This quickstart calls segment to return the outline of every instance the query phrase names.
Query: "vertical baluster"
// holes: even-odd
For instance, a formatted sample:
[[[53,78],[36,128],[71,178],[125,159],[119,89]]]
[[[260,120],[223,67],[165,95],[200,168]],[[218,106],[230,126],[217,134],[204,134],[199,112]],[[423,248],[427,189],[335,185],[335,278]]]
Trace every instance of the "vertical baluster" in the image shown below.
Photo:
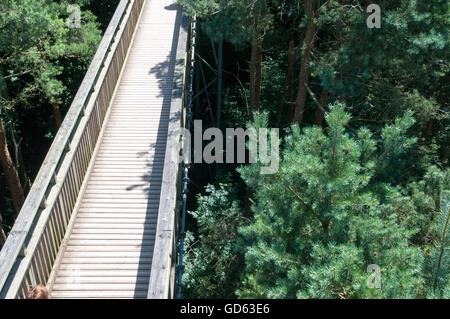
[[[74,172],[73,174],[74,168],[75,167],[71,166],[69,171],[68,174],[68,181],[70,189],[70,191],[73,197],[71,205],[74,206],[76,201],[77,193],[77,189],[74,182]],[[70,220],[72,214],[71,210],[67,215],[67,219]]]
[[[62,209],[59,213],[61,222],[62,230],[64,231],[67,224],[67,219],[66,221],[65,213],[67,209],[68,203],[69,202],[68,195],[66,191],[65,184],[66,186],[66,181],[62,184],[60,193],[58,197],[58,201],[60,201]]]
[[[31,259],[31,262],[29,267],[30,273],[30,277],[32,285],[33,286],[40,284],[40,280],[38,271],[37,270],[36,259],[34,255]]]
[[[39,283],[42,284],[46,284],[46,279],[45,270],[44,257],[41,252],[39,248],[40,244],[40,240],[36,248],[35,253],[37,269],[37,273],[39,274]]]
[[[83,170],[82,172],[83,178],[89,164],[90,152],[90,148],[91,148],[89,140],[90,138],[89,133],[88,126],[87,126],[83,134],[83,142],[85,146],[85,151],[83,161]]]
[[[96,130],[96,139],[98,142],[98,138],[101,130],[102,124],[100,119],[99,108],[97,101],[95,104],[95,116],[96,120],[95,124]]]
[[[54,220],[52,215],[51,217],[50,215],[48,231],[49,233],[49,239],[51,243],[52,251],[55,252],[55,257],[57,253],[59,249],[59,248],[57,245],[57,243],[55,237],[55,232],[56,232]]]
[[[79,172],[79,176],[81,177],[80,181],[82,182],[82,178],[84,174],[86,167],[86,158],[88,155],[88,148],[86,144],[86,131],[84,131],[81,137],[81,141],[80,141],[82,152],[80,153],[80,157],[81,171]]]
[[[76,189],[79,189],[80,185],[79,184],[78,177],[78,173],[80,170],[78,161],[79,153],[79,147],[75,152],[73,161],[72,165],[74,169],[73,168],[74,177],[74,181]]]
[[[54,254],[52,244],[50,240],[49,231],[50,224],[50,220],[49,220],[43,234],[45,242],[46,253],[51,264],[52,266],[54,262],[56,257],[56,254]]]
[[[51,272],[52,267],[53,263],[54,260],[51,257],[48,250],[47,244],[47,240],[45,236],[45,234],[44,232],[41,238],[41,250],[43,258],[45,267],[44,270],[45,277],[48,278]]]
[[[61,239],[63,235],[63,230],[61,221],[60,216],[61,206],[59,202],[60,201],[57,201],[53,210],[53,214],[57,230],[56,237],[58,247],[59,247],[61,243]]]

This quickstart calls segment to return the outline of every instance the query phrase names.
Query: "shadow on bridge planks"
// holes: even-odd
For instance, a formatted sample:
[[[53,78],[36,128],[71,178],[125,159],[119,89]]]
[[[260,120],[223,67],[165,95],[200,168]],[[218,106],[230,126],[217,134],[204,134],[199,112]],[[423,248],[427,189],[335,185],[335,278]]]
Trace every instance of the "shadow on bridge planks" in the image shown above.
[[[148,165],[149,172],[142,176],[143,184],[139,185],[130,185],[127,189],[131,190],[138,187],[143,187],[149,194],[147,206],[147,210],[150,211],[151,207],[155,205],[155,198],[153,194],[157,193],[156,207],[159,207],[162,176],[155,167],[155,164],[163,162],[163,164],[166,151],[166,143],[168,136],[177,132],[168,132],[168,125],[169,121],[176,121],[180,119],[182,115],[181,113],[176,114],[174,118],[169,118],[170,110],[172,99],[177,98],[181,98],[183,94],[183,87],[173,85],[178,82],[184,74],[179,74],[175,75],[175,69],[177,65],[184,63],[183,60],[176,61],[176,55],[180,31],[182,26],[183,12],[182,8],[177,5],[173,4],[164,8],[167,10],[178,10],[176,18],[170,54],[164,62],[158,64],[149,70],[149,74],[155,74],[158,82],[160,92],[159,96],[163,98],[162,106],[163,110],[169,110],[169,112],[161,112],[160,123],[158,128],[156,142],[149,145],[150,149],[154,149],[154,161]],[[143,236],[156,232],[157,224],[151,224],[152,219],[151,214],[147,212],[144,226],[144,231]],[[148,253],[148,246],[141,246],[138,269],[138,273],[148,271],[147,266],[143,261]],[[135,291],[135,298],[137,298],[139,293],[138,281],[137,280]],[[144,152],[137,154],[141,157],[145,156],[150,152]],[[167,87],[171,87],[171,93],[167,95]],[[160,161],[155,159],[160,157]],[[151,247],[153,253],[154,247]]]

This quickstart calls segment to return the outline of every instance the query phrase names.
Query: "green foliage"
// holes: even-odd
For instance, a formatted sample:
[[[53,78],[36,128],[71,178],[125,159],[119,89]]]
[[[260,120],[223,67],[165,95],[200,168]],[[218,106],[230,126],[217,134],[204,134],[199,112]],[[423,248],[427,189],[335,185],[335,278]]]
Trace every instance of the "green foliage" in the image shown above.
[[[236,242],[238,235],[237,229],[245,223],[235,192],[231,184],[221,183],[216,187],[211,185],[206,186],[204,195],[198,195],[198,207],[194,212],[189,212],[196,220],[198,229],[196,237],[192,232],[188,233],[185,245],[186,256],[185,271],[183,279],[185,284],[184,297],[193,298],[232,298],[240,280],[239,276],[243,267],[243,254],[237,250]]]
[[[449,245],[450,241],[450,214],[449,210],[450,194],[448,191],[442,193],[441,211],[434,228],[437,236],[434,242],[434,248],[427,252],[425,264],[425,268],[427,272],[427,288],[428,286],[427,296],[431,298],[444,298],[448,299],[450,297],[449,282],[450,258],[450,249]]]
[[[379,140],[374,140],[369,130],[362,128],[354,138],[345,129],[351,118],[344,105],[338,103],[330,106],[330,112],[326,117],[328,128],[327,135],[322,128],[314,127],[305,128],[302,133],[297,126],[292,126],[292,133],[287,136],[278,175],[259,175],[259,169],[254,165],[241,168],[242,177],[251,188],[255,190],[254,223],[241,228],[243,246],[247,246],[246,261],[246,274],[244,284],[237,292],[240,297],[297,298],[407,298],[424,296],[425,282],[423,271],[423,257],[421,248],[410,242],[419,231],[419,223],[414,223],[415,211],[408,211],[408,207],[399,205],[412,200],[399,189],[376,178],[376,173],[387,168],[386,160],[395,161],[414,144],[415,140],[407,136],[406,131],[414,122],[410,112],[384,128]],[[367,266],[375,264],[381,268],[381,289],[367,287]]]
[[[235,0],[178,0],[178,3],[188,6],[189,13],[194,14],[201,18],[205,19],[208,23],[203,24],[206,32],[212,40],[217,40],[220,35],[226,40],[236,45],[241,45],[244,43],[254,41],[261,29],[268,30],[272,27],[272,15],[270,9],[270,1],[266,0],[247,1]]]
[[[312,65],[313,82],[328,90],[331,94],[347,101],[355,120],[371,127],[375,134],[385,124],[398,117],[409,109],[413,110],[417,121],[414,127],[419,144],[409,155],[410,161],[406,166],[425,171],[430,161],[437,161],[438,153],[445,154],[438,161],[448,162],[448,148],[442,146],[449,141],[447,104],[449,88],[448,80],[450,55],[448,36],[448,1],[442,0],[420,1],[389,1],[377,1],[382,9],[382,27],[378,29],[367,29],[363,4],[350,6],[344,1],[328,1],[322,8],[319,20],[320,28],[324,34],[320,42],[320,49],[316,50]],[[435,140],[430,138],[434,132]]]
[[[0,118],[6,127],[9,150],[17,167],[24,191],[28,191],[31,181],[37,172],[51,141],[55,135],[56,128],[53,110],[60,110],[61,118],[70,105],[101,38],[101,32],[97,18],[89,9],[118,2],[116,1],[96,1],[95,5],[89,0],[82,0],[75,3],[81,7],[81,28],[69,28],[66,20],[70,13],[66,10],[73,1],[35,0],[0,0]],[[0,209],[4,218],[4,228],[7,232],[15,221],[5,178],[2,172],[0,178],[1,199]],[[109,20],[111,16],[102,11],[102,18]]]
[[[261,108],[266,111],[270,113],[272,119],[276,119],[279,111],[284,103],[284,99],[280,98],[280,93],[284,93],[285,77],[285,71],[286,67],[284,66],[281,58],[285,58],[285,56],[274,58],[268,56],[263,62],[263,69],[264,71],[262,81],[262,89]]]
[[[242,297],[297,298],[381,298],[448,297],[448,245],[442,240],[444,215],[440,196],[450,189],[448,164],[450,139],[448,103],[449,81],[448,0],[380,0],[382,29],[369,29],[366,24],[366,1],[321,1],[317,22],[318,29],[311,55],[308,96],[304,112],[303,128],[292,126],[284,130],[283,152],[278,173],[273,175],[260,175],[260,163],[242,167],[238,170],[247,186],[249,198],[241,198],[249,207],[252,203],[253,222],[239,228],[238,245],[245,252],[245,275],[236,295]],[[288,93],[298,88],[298,68],[304,43],[307,19],[301,2],[277,0],[256,1],[186,0],[191,12],[196,14],[208,38],[200,40],[208,44],[220,35],[228,42],[225,52],[225,66],[227,61],[227,47],[243,56],[227,65],[244,65],[248,62],[250,46],[258,33],[253,19],[261,18],[264,34],[264,53],[260,115],[249,125],[256,127],[274,127],[276,118],[290,120],[285,114],[279,115],[282,104],[285,112],[290,106],[285,102]],[[240,82],[224,78],[224,121],[228,127],[242,127],[248,117]],[[325,128],[314,127],[320,92],[326,91],[328,111]],[[367,287],[368,265],[377,264],[381,270],[381,288]],[[289,41],[294,43],[295,60],[292,80],[287,77]],[[239,81],[244,84],[248,79],[238,66]]]
[[[0,52],[2,56],[0,65],[3,69],[3,75],[13,83],[19,81],[21,90],[17,96],[13,96],[9,99],[3,98],[1,102],[2,107],[11,108],[22,101],[21,97],[26,96],[28,100],[32,95],[41,94],[47,98],[50,103],[61,104],[61,97],[67,88],[60,78],[70,59],[77,59],[86,66],[95,51],[96,47],[100,40],[101,34],[93,14],[88,11],[81,11],[82,27],[78,28],[69,28],[66,22],[68,1],[57,2],[49,0],[40,1],[28,0],[13,1],[5,0],[0,3]],[[31,76],[32,80],[26,80],[21,78],[25,76]],[[79,6],[87,5],[88,1],[82,1]]]

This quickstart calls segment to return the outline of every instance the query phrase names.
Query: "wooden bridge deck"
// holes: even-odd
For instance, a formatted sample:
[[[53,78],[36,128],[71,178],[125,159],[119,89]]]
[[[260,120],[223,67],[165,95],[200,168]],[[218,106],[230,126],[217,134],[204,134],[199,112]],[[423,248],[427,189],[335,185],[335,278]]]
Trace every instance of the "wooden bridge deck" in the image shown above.
[[[49,284],[52,298],[146,298],[148,289],[158,213],[172,93],[178,36],[181,20],[181,10],[170,0],[147,0],[143,9],[120,77],[88,171],[58,257],[53,269]]]

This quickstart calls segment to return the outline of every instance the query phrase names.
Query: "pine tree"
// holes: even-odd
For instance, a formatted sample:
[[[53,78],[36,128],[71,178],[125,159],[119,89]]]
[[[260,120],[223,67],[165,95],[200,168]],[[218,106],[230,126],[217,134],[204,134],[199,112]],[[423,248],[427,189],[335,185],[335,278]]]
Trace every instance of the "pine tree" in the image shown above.
[[[247,247],[246,256],[246,274],[244,284],[238,291],[239,297],[300,298],[403,298],[421,296],[424,284],[421,265],[424,260],[420,248],[410,244],[410,240],[418,230],[414,227],[408,229],[401,221],[401,214],[395,204],[404,196],[398,188],[376,178],[379,171],[385,169],[389,162],[400,156],[414,144],[414,139],[408,138],[407,131],[415,123],[410,111],[390,125],[385,127],[379,139],[375,140],[368,129],[362,127],[353,137],[345,128],[351,118],[343,104],[334,103],[326,117],[328,131],[315,127],[305,128],[302,133],[297,125],[292,127],[292,133],[287,136],[278,175],[259,175],[258,165],[243,167],[240,171],[245,182],[255,189],[254,223],[241,228],[243,247]],[[373,288],[366,283],[370,275],[367,271],[368,266],[374,264],[380,267],[381,288]]]
[[[450,296],[449,272],[450,268],[450,214],[449,210],[450,198],[450,192],[442,192],[441,211],[439,217],[438,217],[435,229],[437,235],[434,246],[426,257],[425,268],[427,272],[427,285],[428,289],[427,294],[429,298],[444,298],[448,299]]]

